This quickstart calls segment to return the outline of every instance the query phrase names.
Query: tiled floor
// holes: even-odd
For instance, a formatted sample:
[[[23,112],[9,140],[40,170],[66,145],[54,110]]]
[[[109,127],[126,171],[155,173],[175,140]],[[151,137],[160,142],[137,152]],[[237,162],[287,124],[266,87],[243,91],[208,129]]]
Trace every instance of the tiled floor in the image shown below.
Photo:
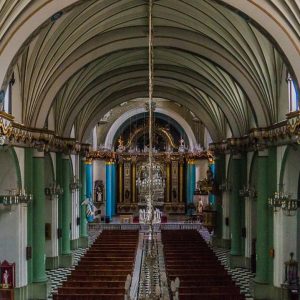
[[[74,267],[78,262],[80,260],[81,256],[83,256],[86,250],[85,248],[80,248],[78,249],[73,251],[74,259],[74,266],[70,268],[60,268],[49,271],[46,271],[47,276],[51,281],[51,289],[50,293],[48,297],[48,300],[52,299],[52,295],[57,291],[58,287],[60,287],[63,281],[65,281],[67,277],[71,272]]]
[[[235,268],[231,269],[229,266],[228,258],[229,252],[229,250],[218,248],[213,247],[213,250],[222,264],[225,268],[232,278],[240,288],[241,292],[245,295],[246,299],[247,300],[253,300],[253,297],[251,295],[251,290],[250,285],[251,279],[255,276],[249,270],[242,268]],[[211,242],[211,236],[207,230],[205,229],[204,229],[200,231],[200,233],[205,240],[209,243]]]

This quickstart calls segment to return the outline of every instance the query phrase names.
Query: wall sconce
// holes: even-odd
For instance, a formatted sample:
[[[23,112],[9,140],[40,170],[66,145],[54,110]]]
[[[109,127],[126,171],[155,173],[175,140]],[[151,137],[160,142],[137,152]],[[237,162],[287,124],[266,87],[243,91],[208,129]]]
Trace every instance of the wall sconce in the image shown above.
[[[278,212],[280,208],[281,208],[286,216],[295,216],[298,208],[299,206],[299,200],[297,199],[293,199],[291,198],[291,194],[285,193],[281,188],[279,192],[275,192],[273,196],[268,199],[268,203],[270,207],[273,207],[273,212]]]
[[[60,185],[55,182],[50,185],[50,186],[45,188],[45,195],[50,197],[51,200],[54,199],[55,196],[61,196],[63,193],[63,189]]]
[[[82,185],[80,183],[79,179],[75,176],[74,176],[71,183],[70,184],[70,189],[72,190],[76,190],[80,189]]]
[[[27,204],[32,201],[33,197],[33,195],[26,192],[25,189],[21,190],[10,189],[8,195],[1,195],[0,198],[2,200],[2,204],[5,206],[9,206],[21,204]]]
[[[245,186],[244,184],[243,189],[239,190],[239,194],[241,197],[254,199],[257,198],[257,193],[255,189],[254,188],[254,187],[249,186]]]
[[[227,192],[226,191],[230,192],[232,187],[231,186],[230,182],[228,182],[230,181],[226,179],[224,182],[219,185],[219,190],[223,192]]]

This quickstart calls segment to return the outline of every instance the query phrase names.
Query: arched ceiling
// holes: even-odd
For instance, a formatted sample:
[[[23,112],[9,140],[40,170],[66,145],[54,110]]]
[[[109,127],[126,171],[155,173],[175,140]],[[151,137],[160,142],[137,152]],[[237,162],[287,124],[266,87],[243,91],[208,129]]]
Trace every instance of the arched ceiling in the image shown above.
[[[146,103],[147,99],[136,99],[124,103],[115,107],[104,116],[97,125],[97,137],[98,145],[107,149],[111,149],[116,132],[122,128],[126,122],[131,122],[131,119],[136,117],[138,115],[142,114],[146,117]],[[155,111],[166,118],[174,124],[178,124],[186,134],[192,150],[200,147],[199,145],[203,146],[204,132],[204,127],[195,114],[185,107],[174,102],[161,99],[154,99],[156,108]]]
[[[271,41],[273,32],[264,35],[256,26],[259,20],[253,16],[254,24],[222,4],[226,3],[236,8],[245,1],[180,0],[161,0],[155,2],[154,10],[155,42],[155,82],[154,95],[178,102],[195,112],[208,129],[215,141],[224,138],[227,122],[234,136],[240,136],[246,133],[252,125],[250,120],[255,120],[257,126],[266,126],[278,121],[278,106],[281,82],[285,68],[284,61],[290,64],[295,55],[290,57],[278,40],[275,48]],[[147,1],[133,0],[74,1],[68,0],[65,4],[69,8],[62,17],[54,22],[45,22],[23,46],[23,51],[15,59],[22,84],[21,95],[23,102],[23,124],[42,127],[53,104],[56,111],[56,133],[68,136],[74,123],[81,128],[76,129],[78,139],[82,139],[90,128],[109,110],[124,101],[147,96],[148,69],[147,62]],[[299,32],[299,4],[294,5],[285,0],[281,5],[274,1],[252,1],[247,1],[262,12],[266,4],[277,12],[280,28],[285,28],[290,44],[295,45],[291,51],[297,52]],[[15,21],[20,20],[30,11],[34,9],[39,12],[48,5],[45,0],[39,0],[39,4],[45,4],[38,9],[32,1],[5,1],[0,13],[5,17],[0,25],[0,36],[5,40],[10,38]],[[7,48],[0,43],[0,51],[4,54]],[[17,8],[26,10],[22,13],[18,13]],[[57,4],[57,8],[63,9],[62,4]],[[287,57],[282,57],[280,53],[286,53]],[[71,4],[78,4],[72,8]]]

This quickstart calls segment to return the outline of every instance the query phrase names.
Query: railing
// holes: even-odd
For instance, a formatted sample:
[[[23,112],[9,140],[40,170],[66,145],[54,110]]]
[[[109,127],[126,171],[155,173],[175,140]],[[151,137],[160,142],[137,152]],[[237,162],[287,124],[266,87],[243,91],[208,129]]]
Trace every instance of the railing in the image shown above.
[[[89,223],[88,225],[88,229],[92,231],[111,230],[139,230],[140,228],[140,224],[112,224],[94,223]]]
[[[89,223],[88,225],[89,231],[113,230],[134,230],[147,231],[148,229],[148,225],[142,224],[114,224],[94,223]],[[154,231],[165,230],[201,230],[202,228],[202,224],[200,223],[166,223],[164,224],[155,224],[154,227]]]
[[[130,299],[137,300],[135,299],[139,299],[140,279],[142,271],[143,252],[144,246],[144,235],[145,234],[141,233],[139,235],[139,244],[136,258],[135,262],[135,266],[133,275],[133,279],[131,288],[130,293]]]
[[[198,230],[202,229],[202,224],[200,223],[192,223],[188,224],[180,223],[167,223],[165,224],[160,224],[160,228],[163,230]]]

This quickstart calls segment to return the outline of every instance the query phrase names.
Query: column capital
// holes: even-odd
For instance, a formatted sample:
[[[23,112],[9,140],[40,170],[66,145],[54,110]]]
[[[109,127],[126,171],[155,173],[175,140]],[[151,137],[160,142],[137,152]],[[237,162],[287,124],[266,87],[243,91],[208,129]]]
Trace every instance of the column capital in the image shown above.
[[[62,159],[69,160],[70,158],[71,157],[67,154],[62,154]]]
[[[269,156],[269,150],[267,149],[262,150],[258,151],[258,157],[265,157]]]
[[[39,151],[36,149],[34,149],[33,153],[33,157],[36,158],[44,158],[45,156],[45,155],[44,151]]]
[[[232,159],[238,160],[242,159],[242,156],[239,152],[238,154],[234,154],[232,155]]]

